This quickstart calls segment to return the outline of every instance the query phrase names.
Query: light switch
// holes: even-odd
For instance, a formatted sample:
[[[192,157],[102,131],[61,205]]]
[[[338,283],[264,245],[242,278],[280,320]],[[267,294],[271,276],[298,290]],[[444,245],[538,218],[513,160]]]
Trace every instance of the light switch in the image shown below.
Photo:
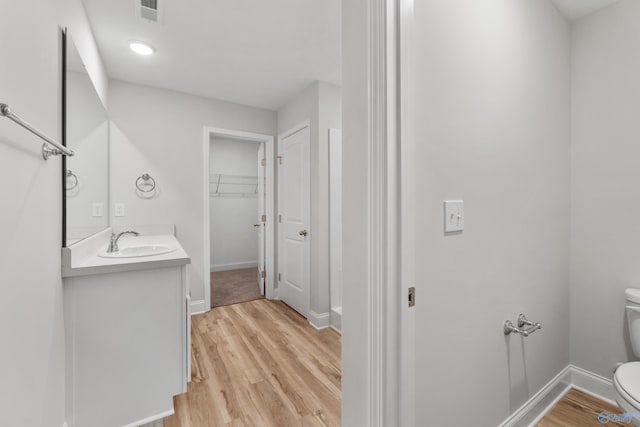
[[[115,217],[124,217],[125,215],[125,207],[124,203],[116,203],[115,206],[114,213]]]
[[[104,215],[103,203],[93,203],[92,206],[92,217],[103,217]]]
[[[462,200],[449,200],[444,202],[445,226],[445,233],[461,232],[464,228],[464,204]]]

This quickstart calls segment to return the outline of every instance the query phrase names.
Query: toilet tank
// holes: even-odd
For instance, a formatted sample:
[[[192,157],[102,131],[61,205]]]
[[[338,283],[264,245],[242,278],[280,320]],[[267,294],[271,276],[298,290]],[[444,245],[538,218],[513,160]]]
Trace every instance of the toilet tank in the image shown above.
[[[636,357],[640,358],[640,289],[632,288],[625,289],[626,307],[626,313],[627,321],[633,352]]]

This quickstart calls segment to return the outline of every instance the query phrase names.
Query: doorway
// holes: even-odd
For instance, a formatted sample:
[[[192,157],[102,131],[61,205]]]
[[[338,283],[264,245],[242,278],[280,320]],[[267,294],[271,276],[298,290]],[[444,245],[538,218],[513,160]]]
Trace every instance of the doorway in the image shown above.
[[[203,145],[205,180],[205,259],[209,260],[205,265],[205,300],[208,307],[216,307],[245,302],[266,297],[272,299],[274,286],[274,242],[273,209],[274,205],[273,176],[274,140],[273,136],[216,128],[205,128]]]

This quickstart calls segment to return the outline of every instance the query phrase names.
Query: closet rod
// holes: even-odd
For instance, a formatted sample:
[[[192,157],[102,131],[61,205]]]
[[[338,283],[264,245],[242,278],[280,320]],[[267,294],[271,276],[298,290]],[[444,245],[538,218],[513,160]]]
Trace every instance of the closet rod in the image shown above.
[[[43,158],[47,161],[50,156],[63,154],[69,156],[73,156],[74,152],[50,138],[12,112],[11,107],[5,103],[0,103],[0,115],[6,117],[44,140],[54,148],[52,149],[43,144],[42,151]]]

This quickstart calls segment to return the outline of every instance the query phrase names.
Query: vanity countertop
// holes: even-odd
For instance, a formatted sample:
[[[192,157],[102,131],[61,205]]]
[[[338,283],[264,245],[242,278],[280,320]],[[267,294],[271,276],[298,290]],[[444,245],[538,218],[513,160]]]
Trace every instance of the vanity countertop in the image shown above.
[[[106,251],[108,246],[110,230],[105,231],[69,248],[63,248],[62,263],[62,277],[72,277],[161,268],[190,264],[190,258],[175,236],[169,234],[163,235],[145,235],[137,237],[129,236],[122,237],[119,243],[120,248],[135,245],[164,245],[177,248],[172,252],[158,255],[126,258],[105,258],[97,255]]]

